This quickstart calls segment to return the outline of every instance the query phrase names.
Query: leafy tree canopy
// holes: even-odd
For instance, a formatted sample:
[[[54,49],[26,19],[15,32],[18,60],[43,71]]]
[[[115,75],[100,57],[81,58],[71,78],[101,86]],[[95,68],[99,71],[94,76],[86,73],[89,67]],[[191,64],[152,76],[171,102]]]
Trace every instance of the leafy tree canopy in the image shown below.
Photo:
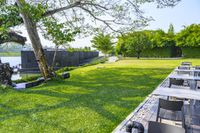
[[[121,37],[120,37],[119,41],[120,40],[117,45],[119,45],[116,47],[121,47],[121,52],[128,55],[133,55],[135,54],[139,59],[140,57],[140,55],[143,50],[149,47],[150,47],[151,42],[150,41],[148,35],[146,34],[146,30],[145,32],[141,31],[136,31],[138,32],[132,32],[125,35]],[[124,50],[126,50],[126,53],[122,52]]]
[[[200,47],[200,24],[193,24],[185,28],[176,35],[176,38],[177,46],[184,47]]]
[[[92,47],[96,48],[96,49],[101,51],[102,53],[107,54],[112,51],[113,47],[113,43],[114,44],[111,40],[111,36],[109,34],[105,35],[102,33],[99,34],[93,38],[91,42],[92,42]]]
[[[148,30],[142,31],[143,33],[147,35],[149,40],[151,43],[150,47],[152,48],[157,47],[164,47],[165,45],[165,40],[166,34],[163,30],[159,29],[160,30]]]

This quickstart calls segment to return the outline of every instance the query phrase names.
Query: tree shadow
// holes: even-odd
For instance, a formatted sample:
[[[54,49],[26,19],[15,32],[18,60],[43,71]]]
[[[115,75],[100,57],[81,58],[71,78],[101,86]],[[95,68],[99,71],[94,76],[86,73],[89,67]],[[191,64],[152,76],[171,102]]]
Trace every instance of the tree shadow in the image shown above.
[[[59,80],[55,81],[51,81],[42,85],[38,87],[33,88],[21,91],[16,92],[26,94],[31,96],[38,95],[62,99],[61,102],[47,106],[42,104],[42,98],[41,100],[41,104],[34,107],[30,109],[15,109],[6,104],[0,104],[0,107],[6,110],[0,118],[0,122],[7,120],[20,115],[24,115],[26,116],[30,114],[38,113],[42,112],[46,112],[57,109],[66,108],[77,109],[75,108],[83,107],[88,108],[102,116],[102,117],[112,121],[116,125],[126,117],[141,101],[145,99],[146,96],[152,92],[155,88],[166,76],[172,69],[152,68],[154,69],[146,68],[142,69],[136,68],[108,68],[104,69],[91,70],[87,72],[83,75],[72,75],[72,78],[68,79],[64,81]],[[117,111],[114,113],[105,108],[105,105],[111,105],[125,109],[122,111]],[[65,128],[60,127],[58,124],[53,125],[59,129],[65,130]],[[124,98],[129,98],[133,100],[124,100]],[[45,122],[43,121],[37,120],[34,122]],[[47,120],[45,124],[50,124]],[[112,129],[108,129],[110,132],[114,127]],[[73,90],[73,93],[69,92]],[[68,100],[63,100],[65,98]]]

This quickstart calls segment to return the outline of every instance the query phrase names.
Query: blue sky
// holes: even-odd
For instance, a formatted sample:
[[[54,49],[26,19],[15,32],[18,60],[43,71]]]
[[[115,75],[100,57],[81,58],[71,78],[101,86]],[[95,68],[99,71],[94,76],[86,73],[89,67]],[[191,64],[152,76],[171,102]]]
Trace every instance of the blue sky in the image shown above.
[[[151,24],[147,27],[144,28],[146,29],[160,29],[158,28],[165,30],[166,32],[168,28],[170,23],[174,24],[175,32],[179,32],[182,28],[183,30],[183,25],[187,26],[191,24],[196,23],[200,24],[200,0],[181,0],[181,1],[179,4],[172,8],[169,7],[160,9],[156,8],[156,5],[154,4],[146,4],[142,6],[143,11],[144,11],[146,16],[151,16],[156,20],[149,23]],[[71,43],[71,46],[74,47],[78,47],[91,46],[91,42],[89,41],[93,38],[92,37],[88,37],[88,38],[81,39],[77,39],[76,41]],[[44,45],[53,46],[52,43],[46,40],[45,40],[41,37],[42,44]],[[24,32],[24,33],[27,37],[27,33]],[[30,43],[30,41],[27,42]]]
[[[167,30],[169,25],[171,22],[174,26],[176,32],[180,31],[183,27],[183,25],[189,25],[193,23],[200,23],[200,0],[182,0],[178,5],[172,8],[169,8],[159,9],[153,4],[149,4],[144,6],[143,9],[145,11],[145,15],[150,16],[151,16],[156,20],[152,22],[151,22],[147,29],[156,29],[160,28],[165,30],[166,32]]]
[[[183,30],[183,25],[187,26],[194,23],[200,24],[200,0],[183,0],[174,7],[170,7],[158,9],[155,4],[146,4],[142,6],[141,6],[143,11],[144,11],[146,16],[151,16],[153,17],[155,21],[150,22],[150,24],[147,28],[146,26],[145,29],[154,29],[152,30],[159,29],[159,28],[164,30],[167,31],[170,23],[172,23],[176,32],[179,32],[182,28]],[[71,44],[74,47],[78,47],[91,46],[90,41],[91,37],[90,37],[83,39],[79,39]]]

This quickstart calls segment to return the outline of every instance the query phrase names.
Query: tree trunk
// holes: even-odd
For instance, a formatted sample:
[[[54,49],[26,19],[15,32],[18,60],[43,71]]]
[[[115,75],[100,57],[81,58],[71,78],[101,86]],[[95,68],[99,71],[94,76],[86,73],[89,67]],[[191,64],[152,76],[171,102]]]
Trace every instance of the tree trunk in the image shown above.
[[[56,57],[58,49],[58,45],[57,47],[56,45],[54,55],[52,63],[51,69],[54,70]]]
[[[140,59],[140,53],[142,52],[137,52],[137,59]]]
[[[37,23],[33,22],[32,18],[29,17],[27,13],[22,10],[21,13],[22,17],[28,33],[30,39],[32,44],[33,50],[34,48],[34,53],[38,63],[38,65],[42,74],[45,79],[50,78],[54,75],[52,73],[48,66],[44,52],[37,30],[36,24]],[[24,3],[26,2],[23,0],[16,0],[18,5],[21,10],[23,6],[23,2]]]

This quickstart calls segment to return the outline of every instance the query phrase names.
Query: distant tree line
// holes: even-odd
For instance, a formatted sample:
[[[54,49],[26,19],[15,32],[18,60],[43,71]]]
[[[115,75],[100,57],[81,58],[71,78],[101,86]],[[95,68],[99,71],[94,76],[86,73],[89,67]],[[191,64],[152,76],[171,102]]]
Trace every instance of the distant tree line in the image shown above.
[[[8,44],[4,44],[0,45],[0,52],[20,52],[22,49],[24,47],[15,43],[10,43]]]
[[[113,47],[112,38],[108,35],[99,34],[93,38],[93,46],[104,53],[111,53],[114,48],[117,55],[121,55],[125,57],[135,57],[139,58],[142,56],[146,56],[151,57],[149,56],[164,57],[179,57],[184,56],[189,57],[189,55],[194,55],[190,57],[200,57],[200,52],[198,52],[200,49],[200,24],[193,24],[189,26],[186,27],[178,33],[174,33],[174,28],[172,24],[170,24],[168,31],[169,32],[165,32],[161,29],[157,30],[147,30],[135,31],[124,34],[118,37],[118,39],[117,43],[115,47]],[[196,55],[193,54],[196,53]]]
[[[141,53],[145,51],[157,49],[159,48],[162,49],[170,48],[170,57],[178,57],[183,55],[185,54],[181,52],[184,48],[194,48],[194,46],[197,50],[200,46],[200,24],[193,24],[187,27],[186,27],[178,33],[176,35],[174,32],[174,28],[172,24],[170,24],[169,28],[167,33],[160,29],[158,30],[148,30],[136,31],[121,35],[122,36],[118,37],[118,41],[116,47],[116,52],[118,55],[120,54],[124,56],[135,56],[138,58],[140,58]],[[159,53],[157,54],[161,54],[163,53]],[[200,56],[200,51],[199,54]],[[192,49],[191,50],[192,53]]]

